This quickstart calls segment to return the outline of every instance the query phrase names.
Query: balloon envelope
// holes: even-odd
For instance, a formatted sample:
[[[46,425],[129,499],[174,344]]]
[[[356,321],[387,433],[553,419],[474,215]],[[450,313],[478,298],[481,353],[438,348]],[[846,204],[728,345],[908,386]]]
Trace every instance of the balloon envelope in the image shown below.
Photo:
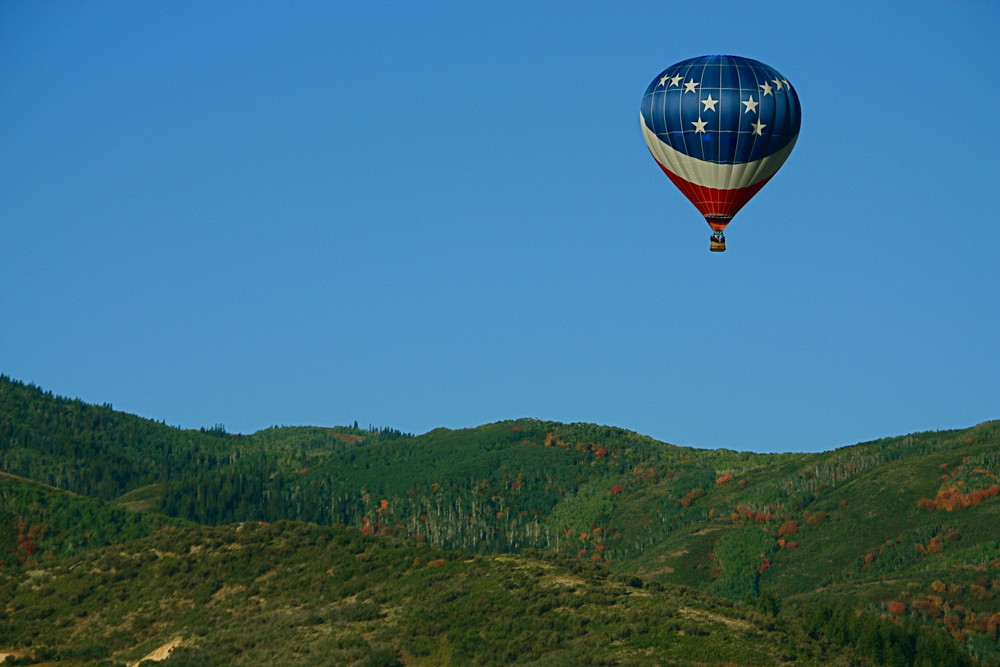
[[[790,154],[799,133],[801,112],[797,94],[787,79],[774,69],[756,60],[736,56],[712,55],[685,60],[669,67],[654,78],[644,94],[640,112],[641,129],[648,148],[663,171],[700,211],[715,231],[720,231],[774,174]]]

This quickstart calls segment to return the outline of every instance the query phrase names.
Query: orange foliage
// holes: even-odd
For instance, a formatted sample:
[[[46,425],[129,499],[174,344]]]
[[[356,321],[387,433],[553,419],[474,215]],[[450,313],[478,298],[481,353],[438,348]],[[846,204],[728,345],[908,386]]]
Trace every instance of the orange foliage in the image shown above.
[[[1000,494],[1000,486],[994,485],[987,489],[973,492],[970,496],[970,504],[975,505],[981,503],[985,498],[994,497]]]
[[[788,541],[785,546],[785,548],[792,550],[796,549],[798,545],[797,542],[793,541]]]
[[[615,495],[620,494],[622,491],[623,487],[620,485],[613,485],[611,489],[611,493]]]
[[[733,479],[733,474],[727,474],[717,478],[716,483],[721,484],[727,483]]]
[[[426,567],[430,568],[434,568],[443,566],[447,561],[444,559],[438,558],[440,559],[436,559],[430,560],[426,563]]]
[[[936,618],[940,613],[940,598],[937,598],[938,602],[937,602],[929,597],[927,598],[917,598],[913,599],[912,604],[914,610],[925,616],[932,618]]]
[[[787,520],[779,528],[776,534],[776,537],[782,537],[794,534],[798,532],[798,523],[794,520]]]
[[[690,506],[694,500],[703,496],[705,493],[704,489],[696,488],[687,492],[679,501],[682,506],[686,508]]]
[[[896,614],[901,614],[906,612],[906,605],[902,602],[895,601],[890,603],[889,608],[889,612]]]
[[[922,499],[918,501],[918,508],[933,510],[956,511],[971,506],[980,504],[986,499],[1000,495],[1000,485],[994,485],[988,488],[975,491],[964,495],[961,489],[961,481],[958,484],[947,486],[939,490],[933,499]]]

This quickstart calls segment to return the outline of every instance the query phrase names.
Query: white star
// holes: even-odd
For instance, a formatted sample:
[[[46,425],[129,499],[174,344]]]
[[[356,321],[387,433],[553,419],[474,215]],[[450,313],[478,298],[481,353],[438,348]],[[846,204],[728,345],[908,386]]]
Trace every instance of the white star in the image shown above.
[[[705,111],[709,110],[716,111],[715,106],[719,101],[712,98],[711,94],[709,94],[708,98],[700,101],[704,105],[705,105],[704,109]]]
[[[700,84],[698,82],[694,82],[692,79],[684,83],[685,88],[685,92],[695,92],[695,88]]]
[[[760,123],[758,119],[758,122],[751,124],[754,128],[753,135],[758,135],[762,136],[762,130],[767,124]]]
[[[746,107],[744,113],[749,112],[756,112],[756,108],[758,104],[758,102],[754,100],[753,96],[749,94],[748,100],[740,102]]]
[[[692,121],[691,124],[695,126],[695,133],[706,133],[705,126],[707,123],[707,121],[702,121],[700,118],[696,121]]]
[[[770,95],[772,94],[772,89],[769,83],[765,82],[764,84],[759,85],[763,90],[763,96]]]
[[[659,86],[663,86],[666,85],[666,80],[667,82],[670,78],[669,76],[665,74],[660,78],[659,82]]]
[[[682,75],[676,75],[673,77],[671,77],[670,82],[671,80],[670,86],[679,86],[682,79]]]
[[[788,81],[784,79],[782,79],[784,86],[790,89],[791,87]]]
[[[772,81],[776,84],[776,89],[780,92],[783,88],[783,84],[781,80],[777,79],[773,79]]]

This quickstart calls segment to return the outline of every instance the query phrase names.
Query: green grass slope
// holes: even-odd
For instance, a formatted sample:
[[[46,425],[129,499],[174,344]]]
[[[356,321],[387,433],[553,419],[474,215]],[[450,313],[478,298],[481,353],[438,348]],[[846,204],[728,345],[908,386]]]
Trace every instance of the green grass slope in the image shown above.
[[[770,665],[786,663],[844,665],[859,664],[866,659],[853,648],[810,635],[799,621],[779,618],[733,602],[714,599],[693,589],[621,580],[594,566],[571,566],[524,556],[470,556],[408,541],[365,536],[351,529],[284,522],[277,524],[170,530],[120,546],[98,550],[32,572],[28,577],[0,579],[0,650],[17,654],[22,662],[42,661],[52,665],[116,665],[137,662],[163,646],[173,648],[163,665],[420,665],[717,664]],[[961,657],[943,645],[943,664],[963,664]]]

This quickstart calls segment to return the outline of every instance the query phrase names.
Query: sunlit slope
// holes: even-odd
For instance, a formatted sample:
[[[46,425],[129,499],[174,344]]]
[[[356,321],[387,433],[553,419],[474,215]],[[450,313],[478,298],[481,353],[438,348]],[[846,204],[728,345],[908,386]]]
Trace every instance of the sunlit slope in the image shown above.
[[[161,647],[172,647],[170,664],[210,665],[585,664],[672,664],[715,663],[775,665],[792,660],[801,665],[856,664],[860,656],[850,648],[810,638],[794,619],[782,620],[754,608],[714,598],[691,589],[616,579],[597,566],[563,564],[521,556],[469,556],[407,541],[367,537],[354,530],[286,523],[177,530],[69,559],[16,581],[0,577],[4,648],[53,664],[70,665],[135,662]]]
[[[767,535],[768,542],[756,560],[763,568],[753,584],[783,595],[806,593],[836,581],[867,578],[912,569],[925,570],[945,553],[982,545],[995,547],[1000,535],[1000,481],[1000,422],[989,422],[969,429],[912,435],[853,446],[742,474],[721,476],[682,512],[690,523],[679,529],[659,531],[661,538],[643,552],[624,559],[634,570],[673,579],[716,581],[724,568],[715,547],[734,541],[729,535],[747,536],[744,541],[765,544],[756,534]],[[641,503],[650,492],[637,494],[635,499]]]

